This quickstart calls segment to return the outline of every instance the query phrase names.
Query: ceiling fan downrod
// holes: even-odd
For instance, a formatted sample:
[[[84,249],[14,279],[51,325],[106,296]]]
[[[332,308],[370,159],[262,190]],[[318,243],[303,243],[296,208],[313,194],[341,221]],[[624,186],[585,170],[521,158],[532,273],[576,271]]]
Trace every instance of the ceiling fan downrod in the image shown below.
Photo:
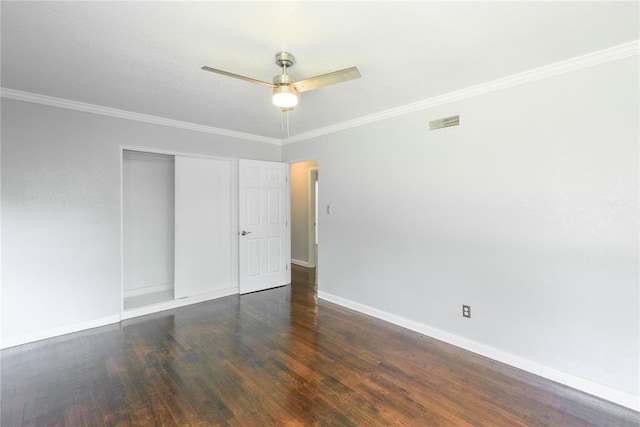
[[[273,85],[290,85],[293,89],[293,82],[288,74],[288,68],[292,67],[295,63],[295,58],[293,54],[283,51],[275,54],[275,62],[278,66],[282,68],[282,73],[273,77]]]

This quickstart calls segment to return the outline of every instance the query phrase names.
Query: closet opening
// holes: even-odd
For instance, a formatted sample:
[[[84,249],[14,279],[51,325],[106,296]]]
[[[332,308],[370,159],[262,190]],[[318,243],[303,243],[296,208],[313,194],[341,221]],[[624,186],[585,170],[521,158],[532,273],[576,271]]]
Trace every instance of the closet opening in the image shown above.
[[[123,286],[124,311],[174,299],[175,195],[175,159],[173,155],[161,154],[127,150],[123,150]]]
[[[138,151],[131,148],[122,148],[122,318],[129,318],[238,293],[237,186],[237,161],[195,155]]]

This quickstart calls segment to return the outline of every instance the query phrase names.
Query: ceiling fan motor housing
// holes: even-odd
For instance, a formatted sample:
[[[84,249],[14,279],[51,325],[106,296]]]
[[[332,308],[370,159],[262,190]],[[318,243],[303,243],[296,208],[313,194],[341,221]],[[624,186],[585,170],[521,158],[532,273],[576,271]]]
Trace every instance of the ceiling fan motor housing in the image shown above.
[[[288,86],[293,84],[294,82],[289,75],[285,74],[282,74],[274,76],[273,80],[273,84],[279,86]]]
[[[278,66],[284,68],[288,68],[294,65],[295,63],[295,59],[294,55],[288,52],[282,51],[275,54],[275,61]]]

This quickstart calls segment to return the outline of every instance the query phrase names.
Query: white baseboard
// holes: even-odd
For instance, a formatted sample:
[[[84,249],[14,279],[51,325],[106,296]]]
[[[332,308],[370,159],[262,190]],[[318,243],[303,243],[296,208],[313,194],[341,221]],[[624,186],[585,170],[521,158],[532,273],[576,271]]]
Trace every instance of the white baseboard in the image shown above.
[[[238,287],[231,287],[216,291],[176,300],[169,301],[129,310],[120,315],[114,315],[62,327],[50,329],[32,334],[22,335],[6,339],[3,337],[1,347],[3,349],[46,339],[107,325],[120,322],[122,320],[170,309],[177,308],[230,295],[238,294]]]
[[[165,283],[163,284],[155,285],[136,288],[132,289],[124,290],[123,293],[124,298],[126,298],[154,293],[163,292],[173,290],[175,284],[171,283]]]
[[[184,298],[171,300],[132,309],[124,311],[122,315],[122,320],[128,319],[167,310],[181,307],[197,303],[215,299],[231,295],[238,294],[238,287],[231,287]]]
[[[312,264],[307,261],[304,261],[292,258],[291,261],[291,263],[296,265],[308,268],[315,268],[315,265]]]
[[[98,319],[43,331],[37,333],[18,336],[2,340],[2,349],[42,340],[85,330],[120,322],[120,315],[113,315]]]
[[[324,292],[318,291],[319,298],[374,317],[439,340],[489,358],[579,390],[629,408],[636,411],[640,411],[640,397],[605,386],[537,363],[512,354],[427,325],[368,306],[334,295]]]

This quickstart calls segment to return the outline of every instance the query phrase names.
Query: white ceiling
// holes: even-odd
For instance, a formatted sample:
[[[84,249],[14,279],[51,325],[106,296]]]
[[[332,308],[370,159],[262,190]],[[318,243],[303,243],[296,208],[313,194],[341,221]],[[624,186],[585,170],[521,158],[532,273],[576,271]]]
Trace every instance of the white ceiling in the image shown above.
[[[294,53],[298,61],[290,73],[299,79],[357,65],[363,78],[301,94],[300,104],[291,114],[291,134],[295,135],[311,131],[638,39],[639,2],[184,2],[1,2],[1,81],[2,87],[257,135],[282,139],[279,110],[271,104],[270,89],[200,70],[203,64],[270,82],[280,70],[274,63],[274,53],[282,49]]]

